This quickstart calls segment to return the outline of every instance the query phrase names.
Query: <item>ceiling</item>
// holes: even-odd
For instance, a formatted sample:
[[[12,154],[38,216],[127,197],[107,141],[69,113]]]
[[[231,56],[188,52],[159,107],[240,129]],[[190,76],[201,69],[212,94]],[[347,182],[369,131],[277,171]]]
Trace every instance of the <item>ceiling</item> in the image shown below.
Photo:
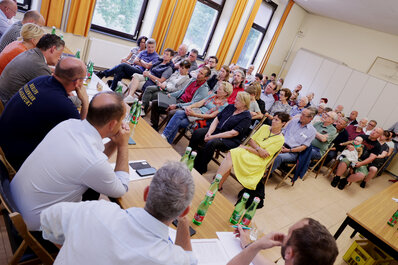
[[[307,11],[314,14],[331,18],[353,24],[396,35],[398,35],[398,0],[295,0],[296,3]]]

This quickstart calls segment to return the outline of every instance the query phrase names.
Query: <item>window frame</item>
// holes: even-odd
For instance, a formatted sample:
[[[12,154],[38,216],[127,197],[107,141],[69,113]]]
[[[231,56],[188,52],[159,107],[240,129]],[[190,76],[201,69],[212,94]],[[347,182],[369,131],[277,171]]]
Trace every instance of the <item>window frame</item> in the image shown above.
[[[226,0],[221,0],[223,1],[221,5],[214,2],[210,0],[197,0],[197,2],[201,2],[201,3],[206,5],[218,11],[218,13],[213,27],[210,33],[209,38],[206,44],[204,49],[203,54],[198,54],[198,58],[204,60],[207,55],[207,52],[214,35],[216,29],[222,12],[224,8]],[[185,34],[184,37],[185,39]]]
[[[17,3],[17,5],[18,11],[25,12],[30,10],[32,5],[32,0],[24,0],[24,3],[23,4]]]
[[[250,29],[254,28],[256,30],[260,31],[263,35],[256,50],[252,59],[249,65],[252,65],[254,62],[257,56],[260,49],[261,45],[263,42],[265,37],[271,21],[273,17],[278,6],[277,4],[272,1],[263,0],[264,3],[270,5],[272,9],[273,9],[272,14],[265,28],[253,22],[253,23]],[[239,58],[238,59],[239,61]]]
[[[139,33],[141,29],[149,0],[143,0],[143,2],[134,33],[134,35],[119,31],[102,26],[97,25],[95,24],[91,24],[90,30],[96,32],[111,36],[129,40],[137,40],[139,36]]]

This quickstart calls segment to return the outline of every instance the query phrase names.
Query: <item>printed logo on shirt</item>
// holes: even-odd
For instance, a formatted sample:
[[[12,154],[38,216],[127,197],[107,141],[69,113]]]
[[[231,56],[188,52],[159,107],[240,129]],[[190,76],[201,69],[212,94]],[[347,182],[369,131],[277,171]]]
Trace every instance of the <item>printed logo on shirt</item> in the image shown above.
[[[36,98],[35,95],[37,95],[39,93],[34,84],[32,83],[30,84],[25,84],[24,87],[19,90],[19,94],[24,103],[28,106],[31,106]]]
[[[300,136],[303,137],[305,139],[307,139],[309,137],[306,135],[302,132],[301,131]]]

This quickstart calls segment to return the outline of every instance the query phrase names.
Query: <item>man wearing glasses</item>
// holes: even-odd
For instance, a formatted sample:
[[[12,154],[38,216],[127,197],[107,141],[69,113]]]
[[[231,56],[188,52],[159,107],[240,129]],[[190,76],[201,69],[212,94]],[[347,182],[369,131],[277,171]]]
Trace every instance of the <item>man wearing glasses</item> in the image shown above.
[[[370,135],[371,133],[377,125],[377,121],[373,120],[370,120],[367,125],[363,130],[366,135]]]
[[[11,99],[6,106],[0,118],[0,127],[5,129],[0,131],[0,145],[4,152],[7,159],[17,171],[26,159],[39,144],[50,130],[62,121],[73,118],[76,119],[85,119],[87,114],[88,106],[88,98],[86,90],[83,87],[83,82],[86,76],[86,67],[82,61],[75,58],[68,57],[63,59],[57,64],[53,76],[41,76],[34,79],[23,86]],[[80,114],[68,96],[72,91],[76,91],[78,97],[82,103]]]
[[[0,3],[0,37],[4,34],[7,29],[12,25],[12,23],[11,19],[16,15],[17,11],[17,6],[16,1],[8,0],[2,0]]]
[[[311,122],[316,112],[316,108],[310,107],[303,110],[298,118],[293,118],[286,126],[283,131],[285,142],[280,154],[276,158],[272,170],[273,171],[279,167],[282,163],[293,162],[297,160],[299,153],[303,151],[308,148],[311,144],[315,137],[317,132]]]

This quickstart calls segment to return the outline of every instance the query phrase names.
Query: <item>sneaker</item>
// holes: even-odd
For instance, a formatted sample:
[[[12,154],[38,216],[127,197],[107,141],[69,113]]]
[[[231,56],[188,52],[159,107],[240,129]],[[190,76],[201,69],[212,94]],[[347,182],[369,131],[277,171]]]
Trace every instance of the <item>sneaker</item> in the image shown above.
[[[348,182],[346,178],[342,178],[344,179],[341,179],[338,185],[338,189],[343,190],[348,183]]]
[[[332,181],[331,184],[332,187],[336,187],[340,181],[340,177],[339,176],[335,176]]]
[[[365,180],[364,182],[363,180],[360,184],[361,189],[362,188],[365,188],[366,184]]]
[[[134,97],[130,95],[128,95],[125,99],[124,97],[124,102],[128,104],[130,104],[134,103]]]
[[[167,137],[163,134],[161,134],[161,136],[162,138],[167,140]]]
[[[101,79],[105,77],[105,73],[103,71],[99,71],[95,74],[97,75],[99,79]]]

